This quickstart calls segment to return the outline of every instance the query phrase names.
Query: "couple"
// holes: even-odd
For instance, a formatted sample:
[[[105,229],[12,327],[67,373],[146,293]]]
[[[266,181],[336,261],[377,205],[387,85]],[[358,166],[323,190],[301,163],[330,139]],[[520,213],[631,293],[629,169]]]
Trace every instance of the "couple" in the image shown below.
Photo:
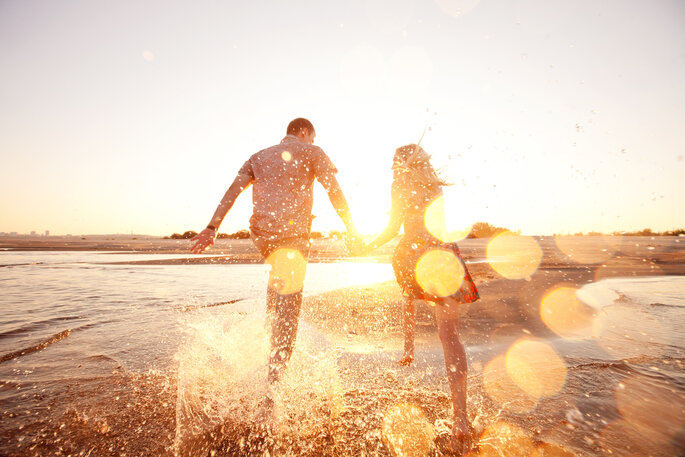
[[[295,342],[302,299],[302,284],[310,247],[309,239],[312,219],[313,185],[315,178],[323,185],[334,208],[348,231],[347,245],[353,254],[367,253],[391,240],[404,224],[404,234],[393,255],[393,270],[406,298],[403,316],[405,337],[404,354],[401,365],[413,362],[415,315],[415,300],[426,300],[434,303],[440,339],[442,343],[454,410],[454,422],[451,446],[458,455],[465,454],[471,445],[466,406],[466,386],[467,364],[464,348],[459,339],[459,304],[478,300],[478,292],[461,258],[456,244],[442,241],[427,227],[424,217],[429,204],[442,196],[441,186],[446,185],[437,175],[426,153],[417,144],[397,148],[393,161],[392,203],[388,227],[375,239],[364,248],[354,225],[347,202],[335,176],[337,169],[321,148],[313,145],[316,134],[311,121],[298,117],[288,125],[285,138],[278,144],[256,153],[245,162],[219,204],[208,226],[193,238],[192,253],[201,253],[214,243],[219,226],[241,192],[253,184],[253,214],[250,220],[251,238],[267,263],[271,265],[267,290],[267,326],[269,330],[271,347],[268,377],[270,383],[275,383],[291,356]]]

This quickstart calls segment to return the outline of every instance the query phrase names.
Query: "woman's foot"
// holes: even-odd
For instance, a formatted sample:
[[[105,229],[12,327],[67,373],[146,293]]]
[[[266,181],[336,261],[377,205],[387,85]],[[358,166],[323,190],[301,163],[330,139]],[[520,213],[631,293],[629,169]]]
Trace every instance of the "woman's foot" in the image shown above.
[[[414,358],[413,354],[409,354],[405,353],[402,358],[397,361],[397,364],[401,366],[408,366],[412,364],[414,359]]]
[[[472,435],[467,418],[455,419],[455,421],[452,430],[452,435],[449,447],[451,453],[456,456],[464,456],[472,449]]]

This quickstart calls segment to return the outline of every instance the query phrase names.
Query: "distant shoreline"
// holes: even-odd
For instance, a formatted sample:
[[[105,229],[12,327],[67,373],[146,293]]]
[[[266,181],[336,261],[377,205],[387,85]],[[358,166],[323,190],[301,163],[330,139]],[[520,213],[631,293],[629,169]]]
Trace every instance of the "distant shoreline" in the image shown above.
[[[147,237],[136,239],[119,239],[104,236],[81,239],[74,237],[0,237],[0,252],[43,251],[96,251],[117,254],[133,253],[138,254],[150,254],[183,255],[183,258],[141,260],[128,262],[120,262],[113,259],[111,263],[145,264],[152,265],[221,264],[261,264],[263,260],[251,240],[220,239],[202,256],[192,256],[190,252],[191,240],[177,240]],[[564,236],[567,252],[563,252],[553,236],[549,236],[534,237],[544,254],[539,268],[557,268],[564,269],[580,267],[595,268],[596,264],[576,261],[582,253],[599,253],[605,250],[607,241],[616,248],[610,257],[611,262],[605,270],[617,270],[615,275],[634,276],[660,274],[685,274],[685,238],[673,236],[650,237],[590,236]],[[343,241],[330,239],[318,239],[313,241],[309,259],[312,263],[350,261],[390,263],[398,237],[375,252],[371,257],[350,257]],[[489,238],[467,239],[457,242],[465,261],[478,261],[486,259]]]

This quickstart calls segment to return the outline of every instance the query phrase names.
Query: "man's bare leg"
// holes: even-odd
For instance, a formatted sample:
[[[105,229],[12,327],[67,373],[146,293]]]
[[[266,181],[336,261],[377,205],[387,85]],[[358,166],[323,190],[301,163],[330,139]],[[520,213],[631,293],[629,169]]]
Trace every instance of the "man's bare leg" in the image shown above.
[[[269,367],[268,378],[269,384],[273,385],[279,378],[281,373],[285,367],[291,356],[293,351],[297,334],[298,323],[302,300],[302,292],[285,295],[281,295],[271,291],[275,296],[269,297],[274,300],[273,309],[269,320],[271,349],[269,357]]]
[[[402,358],[396,362],[400,365],[410,365],[414,359],[414,346],[416,322],[416,300],[406,297],[403,306],[403,322],[404,344],[404,352]]]
[[[453,450],[459,454],[465,454],[471,446],[468,417],[466,413],[466,393],[467,363],[465,350],[459,339],[459,304],[455,302],[447,302],[436,306],[436,317],[439,335],[443,348],[447,376],[450,387],[454,411],[454,419],[452,443]]]

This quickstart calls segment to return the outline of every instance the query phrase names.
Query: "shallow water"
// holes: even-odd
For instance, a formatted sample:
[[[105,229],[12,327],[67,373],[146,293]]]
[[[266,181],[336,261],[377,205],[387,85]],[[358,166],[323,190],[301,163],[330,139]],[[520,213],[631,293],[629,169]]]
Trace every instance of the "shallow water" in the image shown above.
[[[170,455],[175,452],[202,456],[216,449],[227,455],[259,455],[275,446],[292,455],[393,455],[440,455],[440,442],[450,431],[450,403],[440,347],[423,347],[414,365],[403,369],[393,364],[398,352],[381,347],[354,348],[332,342],[324,330],[301,321],[297,349],[285,379],[275,394],[277,413],[277,443],[252,427],[266,389],[266,357],[268,350],[263,325],[267,271],[265,265],[114,265],[110,262],[183,257],[172,255],[83,252],[1,252],[0,257],[0,408],[0,455],[43,455],[56,452],[66,455]],[[591,337],[579,339],[549,337],[537,346],[516,347],[510,343],[468,346],[470,415],[483,438],[480,455],[490,455],[489,450],[528,449],[560,455],[676,455],[685,447],[684,412],[685,285],[683,276],[602,280],[584,287],[578,296],[597,310],[598,324]],[[309,264],[304,294],[310,295],[355,284],[372,284],[393,279],[390,264],[341,263]],[[506,375],[517,347],[529,355],[518,379]],[[412,442],[411,452],[396,443]],[[393,432],[396,422],[410,428]],[[660,411],[658,421],[651,412]]]

